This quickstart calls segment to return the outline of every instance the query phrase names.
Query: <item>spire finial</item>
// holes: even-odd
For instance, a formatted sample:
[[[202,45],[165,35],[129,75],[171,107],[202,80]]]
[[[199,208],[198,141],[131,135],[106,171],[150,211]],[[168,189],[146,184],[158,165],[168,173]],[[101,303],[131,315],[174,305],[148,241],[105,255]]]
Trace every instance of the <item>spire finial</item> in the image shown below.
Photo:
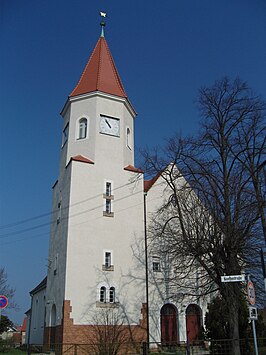
[[[105,22],[103,21],[102,20],[100,24],[101,26],[101,37],[104,37],[104,30]],[[103,19],[104,18],[108,15],[104,12],[100,11],[100,15]]]

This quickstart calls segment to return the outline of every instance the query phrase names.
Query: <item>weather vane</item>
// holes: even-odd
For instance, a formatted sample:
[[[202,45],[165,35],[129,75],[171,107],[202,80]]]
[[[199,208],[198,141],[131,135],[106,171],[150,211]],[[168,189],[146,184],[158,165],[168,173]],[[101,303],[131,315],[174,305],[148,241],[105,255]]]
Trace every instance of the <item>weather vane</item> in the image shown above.
[[[102,29],[101,33],[101,37],[104,37],[104,30],[105,22],[103,21],[102,20],[100,24]],[[104,12],[100,11],[100,15],[102,18],[106,18],[107,15],[106,12]]]

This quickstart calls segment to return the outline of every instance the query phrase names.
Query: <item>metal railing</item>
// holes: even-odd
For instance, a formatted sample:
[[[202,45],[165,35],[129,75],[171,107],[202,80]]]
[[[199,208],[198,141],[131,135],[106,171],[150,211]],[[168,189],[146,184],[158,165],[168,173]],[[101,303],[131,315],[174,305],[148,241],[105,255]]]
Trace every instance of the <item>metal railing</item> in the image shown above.
[[[189,344],[185,342],[179,342],[175,344],[169,344],[165,345],[161,344],[156,344],[158,349],[159,354],[164,355],[164,354],[189,355],[235,355],[234,349],[234,345],[239,344],[240,351],[241,355],[255,355],[254,347],[254,343],[253,339],[234,339],[236,340],[228,339],[224,339],[220,340],[199,341]],[[266,338],[257,339],[258,343],[259,355],[266,355]],[[150,343],[150,352],[154,346],[155,348],[155,344]]]
[[[239,343],[241,355],[255,355],[253,339],[246,339],[236,340],[225,339],[221,340],[200,341],[188,344],[185,342],[178,342],[165,344],[150,342],[148,350],[147,343],[130,343],[118,344],[114,343],[110,344],[102,343],[104,344],[55,344],[49,347],[40,345],[30,345],[27,350],[28,355],[40,354],[51,355],[146,355],[150,354],[155,355],[228,355],[234,355],[233,344],[235,342]],[[259,355],[266,355],[266,338],[257,338]]]

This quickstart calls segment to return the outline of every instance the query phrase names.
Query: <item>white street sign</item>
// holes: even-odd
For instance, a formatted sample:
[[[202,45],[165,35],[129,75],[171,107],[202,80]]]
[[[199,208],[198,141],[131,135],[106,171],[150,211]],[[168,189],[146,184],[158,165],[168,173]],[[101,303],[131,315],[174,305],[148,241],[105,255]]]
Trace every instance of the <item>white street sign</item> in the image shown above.
[[[221,281],[224,282],[244,282],[245,280],[245,275],[228,275],[226,276],[221,276]]]
[[[250,320],[256,320],[258,319],[257,308],[255,307],[249,307],[249,316]]]

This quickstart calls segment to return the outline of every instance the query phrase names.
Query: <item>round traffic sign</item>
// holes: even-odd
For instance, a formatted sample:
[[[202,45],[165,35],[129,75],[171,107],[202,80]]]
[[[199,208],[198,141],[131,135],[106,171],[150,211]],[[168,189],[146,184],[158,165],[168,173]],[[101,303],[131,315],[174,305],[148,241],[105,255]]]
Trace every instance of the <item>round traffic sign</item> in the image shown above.
[[[6,296],[2,295],[0,295],[0,309],[3,309],[7,307],[8,305],[8,298]]]
[[[255,304],[256,299],[255,296],[255,289],[253,283],[250,281],[248,281],[247,288],[247,293],[249,302],[253,307]]]

